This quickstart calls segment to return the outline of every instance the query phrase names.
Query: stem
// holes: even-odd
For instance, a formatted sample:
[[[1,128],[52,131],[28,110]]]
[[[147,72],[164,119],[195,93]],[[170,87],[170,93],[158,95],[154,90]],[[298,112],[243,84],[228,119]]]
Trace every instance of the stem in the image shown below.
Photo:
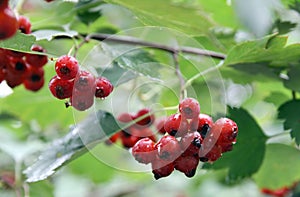
[[[108,41],[127,44],[136,45],[141,45],[147,47],[158,49],[169,52],[173,54],[176,53],[178,54],[179,52],[197,55],[207,56],[218,59],[222,59],[222,60],[226,58],[226,55],[224,54],[213,51],[206,50],[192,47],[184,47],[186,46],[180,47],[174,47],[166,45],[153,42],[144,41],[133,37],[116,35],[104,34],[98,33],[100,34],[91,34],[86,36],[87,39],[92,39],[100,41]]]
[[[75,45],[74,50],[73,58],[74,57],[75,57],[75,59],[79,50],[85,43],[89,42],[89,38],[85,37],[84,37],[82,41],[77,45]]]
[[[201,76],[213,71],[217,70],[219,68],[223,65],[223,61],[222,60],[219,64],[213,67],[207,69],[195,75],[188,80],[185,84],[183,88],[185,89],[192,84],[192,82]]]
[[[298,99],[296,97],[296,93],[293,89],[292,94],[292,99],[294,100]]]
[[[179,78],[180,86],[180,102],[185,96],[185,91],[184,84],[185,86],[185,81],[182,74],[180,70],[178,57],[178,53],[176,52],[174,53],[172,53],[173,58],[176,72],[177,77]]]

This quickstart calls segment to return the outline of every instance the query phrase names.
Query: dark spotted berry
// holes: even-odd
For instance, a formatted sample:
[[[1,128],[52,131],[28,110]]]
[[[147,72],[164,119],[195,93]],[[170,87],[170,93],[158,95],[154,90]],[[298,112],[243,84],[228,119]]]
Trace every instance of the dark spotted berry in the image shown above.
[[[29,73],[28,77],[24,80],[24,87],[28,90],[33,91],[37,91],[41,89],[43,87],[44,83],[44,70],[41,68],[36,68],[30,67],[29,69]]]
[[[175,160],[174,165],[175,169],[183,173],[188,177],[190,178],[194,176],[196,172],[197,167],[199,163],[199,159],[198,157],[190,156],[181,156]]]
[[[50,80],[49,84],[49,88],[53,96],[59,99],[63,99],[70,98],[72,95],[73,88],[74,82],[74,80],[63,80],[57,76],[55,76]]]
[[[175,137],[174,136],[166,135],[167,136],[163,136],[157,143],[156,146],[158,157],[164,160],[171,161],[175,160],[181,153],[181,149],[179,143]]]
[[[74,91],[73,89],[72,95],[70,99],[71,105],[76,109],[80,111],[83,111],[89,109],[94,103],[94,94],[91,92],[87,91],[85,92],[79,91],[75,89]]]
[[[182,118],[182,115],[180,114],[171,114],[166,120],[164,126],[164,130],[168,133],[173,136],[180,137],[184,136],[188,131],[189,127],[188,121],[186,119]]]
[[[81,70],[76,77],[74,83],[74,89],[79,91],[83,93],[81,94],[87,94],[87,91],[88,92],[92,92],[94,97],[94,94],[96,86],[95,82],[95,78],[90,72]],[[88,93],[89,94],[91,93]]]
[[[96,79],[96,87],[95,96],[98,98],[104,98],[110,95],[110,94],[113,90],[114,87],[113,86],[109,80],[104,77],[99,77],[97,78]]]
[[[152,171],[153,174],[155,179],[157,180],[161,178],[169,176],[174,170],[174,166],[173,162],[170,162],[157,158],[151,163]]]
[[[183,153],[181,154],[184,156],[193,156],[197,157],[199,156],[199,152],[203,141],[201,135],[197,132],[192,132],[185,135],[185,136],[181,138],[180,143],[181,149]]]
[[[18,21],[13,11],[8,7],[8,2],[6,6],[6,0],[5,1],[2,5],[0,11],[0,40],[2,40],[10,38],[14,36],[18,29]]]
[[[61,79],[66,80],[74,79],[78,73],[79,69],[79,65],[77,60],[74,57],[66,55],[62,55],[64,56],[59,57],[57,61],[56,60],[55,69],[57,74]]]
[[[208,131],[209,131],[213,124],[213,120],[212,119],[209,115],[205,114],[199,114],[198,119],[199,119],[198,122],[198,126],[197,130],[201,135],[204,139],[206,135]]]
[[[135,144],[132,148],[132,154],[135,159],[139,162],[145,164],[151,163],[155,159],[156,155],[155,143],[149,138],[143,138],[141,139],[135,143]]]
[[[236,123],[230,119],[228,118],[219,118],[214,124],[211,130],[213,130],[214,133],[219,134],[217,143],[219,144],[222,143],[228,143],[232,142],[236,139],[238,132],[238,128]]]
[[[48,61],[48,57],[45,55],[28,54],[26,54],[26,62],[30,64],[31,66],[38,67],[43,67]],[[44,53],[45,51],[46,53],[45,48],[44,50],[41,46],[35,45],[30,49],[33,51]]]
[[[199,103],[196,99],[192,98],[187,98],[183,100],[182,100],[179,105],[179,111],[185,119],[192,119],[198,117],[198,116],[200,112],[200,107]]]
[[[30,34],[31,32],[31,24],[28,18],[24,16],[19,16],[18,21],[19,26],[18,28],[22,33],[26,34]]]
[[[149,113],[151,113],[149,109],[141,109],[141,111],[140,109],[134,117],[134,119],[136,119],[145,115],[148,114],[145,118],[142,119],[135,123],[138,125],[143,126],[147,126],[147,127],[151,125],[154,122],[155,118],[154,120],[154,115],[152,114]]]

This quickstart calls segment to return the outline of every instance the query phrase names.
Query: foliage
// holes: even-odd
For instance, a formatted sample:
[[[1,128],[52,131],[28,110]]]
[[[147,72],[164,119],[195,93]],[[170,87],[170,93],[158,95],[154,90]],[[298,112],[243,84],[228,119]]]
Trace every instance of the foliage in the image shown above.
[[[48,196],[63,196],[65,191],[59,184],[65,180],[73,180],[67,186],[74,189],[69,195],[76,193],[88,196],[100,194],[107,196],[113,195],[148,196],[159,195],[162,187],[171,189],[164,192],[173,195],[192,196],[207,195],[212,187],[225,191],[228,186],[239,191],[245,185],[254,187],[259,195],[259,189],[267,187],[274,189],[300,182],[299,160],[300,128],[300,103],[299,99],[300,77],[299,1],[282,0],[266,2],[257,1],[179,0],[148,0],[144,1],[128,0],[91,0],[63,1],[55,0],[49,3],[43,0],[11,0],[10,4],[18,14],[28,16],[32,25],[32,34],[28,35],[19,32],[12,38],[0,41],[0,48],[29,53],[41,54],[30,50],[32,45],[39,44],[47,50],[49,61],[45,68],[45,85],[39,92],[30,92],[21,86],[11,89],[1,82],[0,90],[0,196],[38,196],[42,193]],[[126,150],[118,143],[107,147],[103,142],[115,133],[130,125],[121,124],[117,120],[118,115],[125,112],[135,113],[142,108],[152,108],[157,119],[176,112],[179,99],[184,96],[194,97],[200,102],[202,113],[210,114],[215,119],[225,116],[231,118],[238,124],[239,132],[236,143],[231,152],[227,152],[216,162],[199,167],[195,176],[191,179],[186,179],[173,172],[171,178],[154,181],[148,167],[137,164],[130,155],[130,151]],[[81,112],[65,107],[65,102],[54,98],[48,88],[48,81],[55,75],[54,66],[56,58],[67,53],[76,56],[82,68],[91,71],[94,75],[107,77],[114,86],[114,93],[104,100],[97,100],[91,109]],[[13,187],[9,187],[6,177],[13,178],[15,182]],[[139,189],[147,187],[147,194],[142,194]],[[235,195],[231,191],[220,194],[226,196]],[[71,184],[81,184],[85,187],[75,187]],[[260,13],[253,17],[253,9]]]

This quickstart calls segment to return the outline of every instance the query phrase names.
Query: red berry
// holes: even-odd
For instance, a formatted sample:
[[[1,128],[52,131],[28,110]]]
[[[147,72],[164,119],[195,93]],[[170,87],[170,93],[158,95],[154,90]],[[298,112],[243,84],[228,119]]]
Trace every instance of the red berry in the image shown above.
[[[128,113],[123,113],[119,115],[117,119],[121,122],[124,123],[128,123],[132,121],[133,121],[134,117],[134,116]]]
[[[4,79],[5,81],[6,75],[6,69],[4,68],[0,68],[0,84]]]
[[[26,34],[30,34],[31,32],[31,24],[28,18],[24,16],[19,16],[18,21],[19,26],[18,28],[22,33]]]
[[[149,138],[143,138],[136,142],[134,146],[132,148],[132,154],[134,157],[138,162],[146,164],[150,163],[155,160],[156,154],[155,143]]]
[[[6,82],[9,87],[13,88],[23,83],[24,79],[24,77],[20,75],[18,75],[14,73],[9,70],[7,70],[6,76],[5,78]]]
[[[43,87],[44,83],[44,70],[41,68],[34,68],[30,67],[29,70],[29,75],[24,82],[24,85],[26,89],[33,91],[37,91]]]
[[[121,131],[120,136],[121,141],[123,146],[126,148],[130,148],[134,146],[140,138],[137,136],[135,136],[131,135],[125,131]]]
[[[26,54],[26,62],[33,66],[37,67],[41,67],[45,65],[48,61],[48,57],[45,55],[28,54]],[[41,52],[46,52],[41,46],[35,45],[31,48],[32,51]]]
[[[17,31],[18,27],[18,21],[14,13],[10,8],[3,4],[2,6],[6,7],[1,9],[0,10],[0,40],[8,39],[9,38],[13,36],[14,36]]]
[[[198,119],[199,119],[198,123],[198,127],[197,130],[201,135],[204,138],[206,135],[208,131],[209,131],[213,124],[213,120],[212,119],[209,115],[205,114],[199,114]]]
[[[230,143],[219,143],[218,145],[221,147],[222,153],[230,151],[233,149],[233,142],[228,142]]]
[[[274,189],[263,188],[261,191],[262,193],[272,195],[270,196],[279,197],[286,197],[290,191],[290,189],[286,187],[282,187],[284,188]]]
[[[118,140],[120,136],[120,132],[116,132],[118,133],[113,134],[109,139],[105,140],[105,144],[108,145],[110,145],[114,143]]]
[[[214,124],[211,129],[213,133],[215,133],[217,137],[219,135],[218,141],[217,142],[218,144],[223,143],[228,143],[232,142],[236,139],[238,132],[238,128],[236,123],[232,120],[228,118],[219,118]]]
[[[181,156],[175,160],[174,165],[175,169],[183,173],[188,177],[190,178],[194,176],[196,172],[197,167],[199,163],[199,159],[198,157],[190,156]]]
[[[173,136],[180,137],[184,136],[188,131],[189,127],[188,121],[185,119],[183,119],[181,114],[173,114],[167,118],[165,122],[164,128],[166,132]]]
[[[28,72],[29,66],[23,59],[19,58],[14,58],[10,59],[10,62],[8,66],[7,65],[8,72],[10,72],[16,75],[20,75],[21,76],[22,74],[23,78]]]
[[[200,157],[200,160],[204,162],[208,161],[209,162],[213,162],[220,158],[222,155],[222,150],[220,146],[216,145],[214,146],[213,146],[207,154],[206,153],[204,157]]]
[[[8,6],[9,2],[9,0],[1,0],[0,3],[0,13],[3,9],[8,8],[9,4]]]
[[[94,96],[95,88],[95,78],[90,72],[81,70],[83,71],[79,71],[78,75],[76,77],[74,82],[74,86],[75,90],[82,92],[82,94],[87,94],[87,92],[89,92],[88,94],[93,93],[93,97]]]
[[[97,78],[96,79],[96,87],[95,96],[98,98],[104,98],[110,95],[110,94],[113,90],[114,87],[113,86],[109,80],[104,77],[99,77]]]
[[[136,119],[147,114],[148,114],[150,115],[148,115],[144,118],[143,119],[138,121],[136,124],[142,126],[149,126],[154,122],[155,118],[153,114],[150,114],[151,113],[149,109],[141,109],[141,111],[140,109],[134,117],[134,119]]]
[[[72,95],[73,90],[74,80],[63,80],[58,77],[59,76],[55,76],[50,80],[49,84],[49,88],[53,96],[59,99],[63,99],[70,98]]]
[[[201,135],[197,132],[192,132],[185,135],[185,136],[181,138],[180,143],[181,149],[183,153],[181,154],[184,156],[193,156],[198,157],[202,142],[203,141]]]
[[[171,161],[175,160],[181,153],[181,149],[179,143],[175,137],[173,136],[168,135],[164,136],[158,141],[156,145],[157,153],[160,158],[164,160]]]
[[[198,116],[200,112],[200,107],[199,103],[196,99],[192,98],[187,98],[183,100],[182,100],[179,105],[179,111],[185,119],[192,119],[198,117]]]
[[[151,163],[152,168],[152,172],[154,176],[155,179],[157,180],[161,178],[169,176],[174,170],[174,166],[173,162],[170,162],[157,158]]]
[[[79,91],[75,89],[72,93],[72,95],[70,99],[71,105],[76,109],[80,111],[83,111],[89,109],[94,103],[94,95],[93,93],[88,91],[84,92],[85,91]]]
[[[142,138],[148,137],[149,138],[153,141],[155,142],[156,141],[156,137],[152,131],[151,128],[147,127],[143,128],[137,127],[131,127],[129,128],[130,130],[131,135],[134,135],[139,137]]]
[[[74,79],[78,73],[79,69],[79,65],[77,60],[74,57],[66,55],[62,55],[64,56],[59,57],[57,61],[56,60],[55,68],[57,75],[62,79],[67,80]]]

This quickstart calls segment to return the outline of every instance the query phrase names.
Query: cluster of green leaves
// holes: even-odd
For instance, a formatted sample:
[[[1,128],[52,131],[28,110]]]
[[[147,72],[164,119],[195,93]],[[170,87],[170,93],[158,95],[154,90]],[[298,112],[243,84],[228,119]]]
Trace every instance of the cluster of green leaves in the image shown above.
[[[226,115],[236,121],[239,127],[239,134],[233,151],[226,153],[215,163],[203,165],[203,170],[225,170],[228,183],[237,183],[250,177],[260,187],[277,188],[290,185],[300,180],[299,161],[300,127],[299,123],[300,117],[298,94],[300,90],[300,42],[292,35],[297,32],[295,21],[279,15],[266,25],[268,34],[262,37],[254,37],[262,32],[251,26],[247,27],[248,15],[236,9],[242,4],[237,0],[232,5],[216,0],[207,1],[203,0],[186,1],[164,0],[139,1],[131,0],[79,0],[77,3],[56,1],[31,10],[23,10],[25,15],[31,19],[33,31],[32,35],[17,34],[13,38],[0,42],[0,47],[30,53],[30,48],[35,42],[46,48],[48,56],[54,58],[68,53],[71,48],[75,49],[87,34],[94,33],[106,33],[129,36],[175,48],[185,46],[222,52],[226,54],[224,62],[215,61],[223,65],[219,69],[200,77],[199,73],[204,72],[216,63],[211,58],[189,54],[180,54],[178,61],[183,75],[187,80],[195,76],[199,76],[187,89],[189,96],[198,97],[202,107],[202,112],[210,114],[215,118]],[[25,178],[27,182],[36,182],[29,185],[38,197],[39,189],[53,193],[54,188],[48,181],[38,182],[51,176],[62,166],[70,166],[71,170],[82,174],[86,173],[94,180],[105,180],[105,176],[98,178],[88,167],[83,169],[77,167],[91,159],[88,151],[122,128],[115,119],[113,111],[105,101],[100,104],[96,113],[91,110],[79,115],[70,109],[64,109],[64,103],[54,99],[46,87],[37,93],[31,93],[18,86],[11,95],[0,99],[0,125],[4,133],[12,133],[16,138],[4,135],[9,143],[0,146],[1,150],[12,157],[16,166],[26,162]],[[170,52],[128,44],[105,41],[90,40],[77,50],[77,57],[83,67],[93,68],[96,74],[107,77],[114,84],[117,98],[125,95],[143,83],[143,88],[137,93],[133,109],[159,103],[166,107],[178,105],[179,81],[175,76],[174,60]],[[253,94],[237,108],[229,107],[227,113],[222,99],[226,94],[226,83],[251,86]],[[291,137],[287,141],[280,140],[274,143],[266,128],[266,124],[276,125],[279,120],[284,121],[280,123],[282,135],[287,130]],[[292,9],[299,12],[299,1],[282,1],[281,13],[289,13]],[[269,117],[262,116],[264,109],[257,111],[257,103],[270,104],[275,112]],[[28,155],[33,156],[45,142],[53,142],[37,158],[35,163],[25,160]],[[26,146],[32,138],[37,139],[38,145],[34,144],[18,154],[9,149],[19,143],[19,150]],[[53,62],[49,62],[45,69],[47,82],[54,75]],[[245,2],[242,7],[261,5],[256,0],[253,4]],[[276,12],[277,7],[267,6],[270,12]],[[222,84],[217,83],[216,75],[222,78]],[[68,129],[74,122],[75,115],[79,122]],[[109,179],[114,170],[110,170],[106,175]],[[150,86],[158,82],[160,87]],[[160,86],[171,86],[170,90]],[[21,126],[15,127],[17,121]],[[236,12],[241,19],[235,17]],[[150,92],[152,96],[144,93]],[[128,91],[128,86],[133,88]],[[5,168],[9,169],[10,163]]]

